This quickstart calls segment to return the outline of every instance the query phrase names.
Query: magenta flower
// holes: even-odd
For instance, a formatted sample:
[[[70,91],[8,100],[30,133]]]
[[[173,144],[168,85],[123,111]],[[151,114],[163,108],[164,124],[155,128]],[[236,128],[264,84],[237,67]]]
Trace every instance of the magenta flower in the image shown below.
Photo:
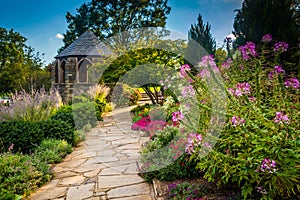
[[[200,70],[199,74],[196,76],[203,78],[209,78],[210,77],[210,73],[209,70],[205,69],[201,70]]]
[[[272,40],[272,35],[270,34],[265,34],[262,38],[262,42],[271,42]]]
[[[217,68],[217,66],[215,62],[215,58],[214,60],[213,55],[208,55],[210,56],[206,56],[202,57],[200,64],[202,67],[212,67],[213,69]]]
[[[232,62],[231,58],[228,58],[224,63],[223,62],[221,66],[226,69],[229,69],[233,61]]]
[[[233,116],[231,120],[232,125],[235,126],[243,126],[245,123],[245,119],[238,116]]]
[[[239,47],[240,52],[241,51],[243,59],[245,60],[249,60],[250,58],[250,56],[255,56],[257,55],[255,49],[255,43],[250,41],[251,42],[247,42],[246,45],[242,46]]]
[[[274,122],[281,124],[283,123],[288,124],[289,124],[289,120],[290,121],[287,115],[283,115],[285,114],[282,112],[276,112],[276,115],[274,119]]]
[[[190,71],[191,70],[189,65],[187,64],[185,64],[181,66],[180,69],[180,77],[183,78],[187,77],[188,75],[186,71]]]
[[[228,91],[233,95],[237,97],[240,97],[246,94],[250,94],[251,88],[250,84],[246,82],[242,82],[244,83],[240,83],[236,84],[235,88],[228,88]]]
[[[181,93],[184,98],[187,97],[191,97],[195,96],[195,91],[192,86],[193,85],[189,85],[189,86],[184,87],[181,92]]]
[[[266,158],[264,159],[263,159],[262,163],[259,168],[259,169],[256,170],[256,172],[271,173],[273,173],[277,171],[276,164],[277,163],[273,160],[271,160],[267,158]]]
[[[197,133],[190,133],[188,136],[188,140],[185,148],[185,152],[189,154],[190,155],[194,153],[195,151],[195,149],[193,148],[201,146],[202,142],[202,135]]]
[[[291,87],[295,89],[299,89],[300,86],[299,81],[297,78],[288,78],[284,83],[284,84],[286,88],[290,88]]]
[[[274,52],[286,52],[288,48],[289,45],[285,42],[283,41],[279,42],[277,42],[274,46]]]
[[[285,73],[285,70],[280,66],[275,66],[274,69],[275,70],[273,70],[268,74],[268,78],[271,79],[273,79],[275,74],[277,75]]]
[[[178,122],[179,120],[183,120],[184,118],[183,114],[179,111],[175,111],[177,112],[173,112],[172,115],[172,121],[174,122]]]

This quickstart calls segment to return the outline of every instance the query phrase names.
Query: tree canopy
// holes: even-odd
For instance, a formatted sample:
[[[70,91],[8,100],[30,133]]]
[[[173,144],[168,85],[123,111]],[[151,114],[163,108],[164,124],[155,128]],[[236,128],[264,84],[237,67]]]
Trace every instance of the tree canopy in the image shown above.
[[[199,14],[196,24],[192,24],[190,29],[188,32],[188,42],[187,57],[192,61],[195,63],[199,62],[201,58],[202,57],[206,54],[215,54],[216,48],[216,42],[211,33],[211,26],[208,22],[204,24],[201,14]],[[192,64],[194,63],[189,63]]]
[[[290,44],[294,46],[298,45],[299,39],[299,3],[294,0],[244,0],[243,4],[241,9],[236,10],[236,14],[233,25],[234,29],[233,33],[236,38],[235,42],[235,46],[243,45],[248,41],[252,41],[256,43],[260,41],[263,35],[267,34],[271,34],[273,38],[283,40]]]
[[[69,12],[67,12],[66,17],[68,28],[63,38],[64,45],[63,49],[69,45],[79,36],[89,29],[93,31],[100,40],[106,39],[118,33],[142,27],[165,27],[167,16],[170,12],[171,8],[167,4],[169,0],[120,0],[116,1],[106,0],[91,0],[93,1],[81,5],[77,10],[77,14],[73,15]]]
[[[0,87],[0,93],[12,92],[16,90],[26,89],[24,90],[38,89],[44,85],[46,85],[49,89],[50,85],[50,75],[48,71],[42,68],[43,62],[40,57],[41,55],[35,52],[34,49],[26,44],[27,39],[20,34],[14,31],[13,29],[9,30],[0,27]]]

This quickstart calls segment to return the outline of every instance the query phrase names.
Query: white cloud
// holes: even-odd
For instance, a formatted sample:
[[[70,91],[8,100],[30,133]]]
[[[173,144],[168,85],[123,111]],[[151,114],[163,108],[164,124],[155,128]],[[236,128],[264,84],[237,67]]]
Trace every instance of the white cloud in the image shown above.
[[[59,39],[64,39],[64,36],[62,34],[58,33],[54,36]]]
[[[233,40],[237,39],[236,38],[232,33],[228,35],[227,38],[231,38]]]

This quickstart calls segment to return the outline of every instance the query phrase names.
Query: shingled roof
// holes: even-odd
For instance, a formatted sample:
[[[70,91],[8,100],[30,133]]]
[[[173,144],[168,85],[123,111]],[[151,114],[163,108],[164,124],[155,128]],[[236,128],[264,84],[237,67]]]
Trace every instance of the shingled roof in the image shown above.
[[[93,32],[89,30],[88,30],[80,36],[71,44],[58,54],[55,58],[74,57],[94,56],[100,56],[99,52],[103,52],[103,50],[107,48],[101,43]]]

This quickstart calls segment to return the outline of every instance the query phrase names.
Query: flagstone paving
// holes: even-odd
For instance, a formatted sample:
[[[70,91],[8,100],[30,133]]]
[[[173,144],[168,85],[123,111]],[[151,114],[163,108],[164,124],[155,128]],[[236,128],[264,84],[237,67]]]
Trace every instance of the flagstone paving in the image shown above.
[[[109,199],[116,200],[150,200],[154,199],[151,186],[137,175],[136,162],[139,157],[139,151],[142,144],[149,138],[141,136],[138,132],[130,130],[131,120],[129,114],[130,106],[129,108],[117,109],[111,113],[104,117],[104,122],[87,134],[86,140],[70,154],[66,156],[63,162],[58,164],[53,168],[54,172],[54,179],[40,188],[38,191],[30,196],[30,200],[47,200],[51,199],[66,200],[105,200]]]

